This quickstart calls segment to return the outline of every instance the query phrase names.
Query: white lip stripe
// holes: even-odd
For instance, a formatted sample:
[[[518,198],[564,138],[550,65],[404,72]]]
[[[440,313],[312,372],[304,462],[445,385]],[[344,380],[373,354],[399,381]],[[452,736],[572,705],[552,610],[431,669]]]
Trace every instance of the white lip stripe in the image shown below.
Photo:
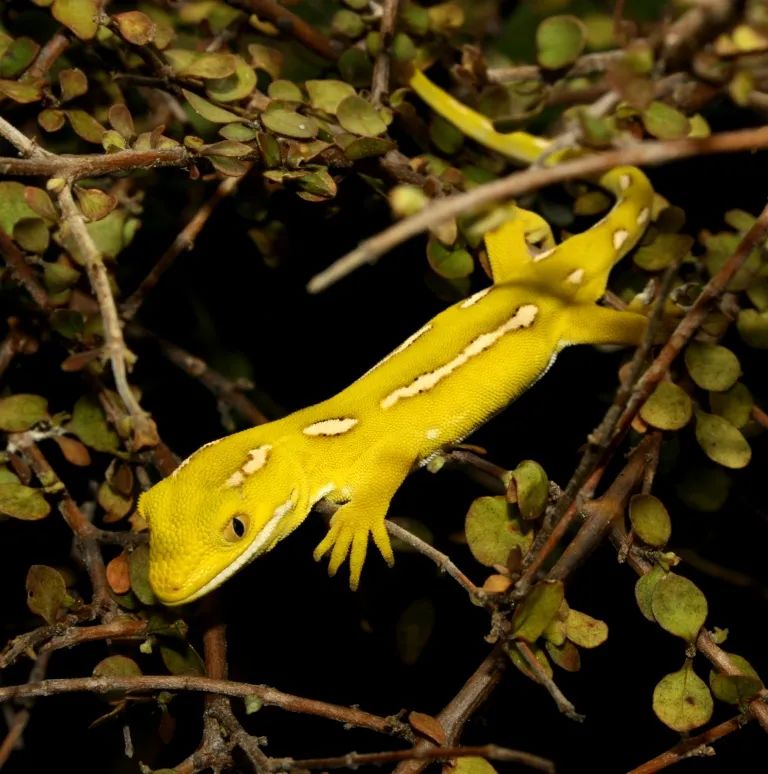
[[[336,436],[346,433],[358,424],[358,420],[354,418],[336,418],[319,421],[303,429],[303,433],[308,436]]]
[[[393,406],[401,399],[411,397],[430,390],[442,380],[471,359],[489,348],[507,333],[518,329],[531,327],[539,310],[537,306],[529,304],[520,307],[511,318],[494,331],[482,334],[465,347],[455,358],[444,365],[428,373],[418,376],[407,386],[398,388],[381,400],[380,405],[382,409],[387,409]]]
[[[471,296],[467,298],[460,304],[460,308],[464,309],[472,306],[486,296],[491,290],[493,286],[490,286],[475,293]]]
[[[197,454],[208,448],[217,444],[225,438],[221,438],[206,443],[182,461],[169,476],[170,478],[174,478],[182,469],[188,465]]]

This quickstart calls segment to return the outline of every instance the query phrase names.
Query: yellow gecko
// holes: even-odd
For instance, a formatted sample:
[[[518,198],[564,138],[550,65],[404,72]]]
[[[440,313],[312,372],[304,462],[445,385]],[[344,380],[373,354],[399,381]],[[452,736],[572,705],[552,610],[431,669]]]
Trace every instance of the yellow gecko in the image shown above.
[[[647,324],[643,315],[598,306],[612,266],[638,242],[649,219],[654,192],[644,174],[635,167],[620,167],[603,174],[598,183],[617,197],[612,210],[593,227],[556,245],[546,222],[533,212],[515,208],[513,218],[484,236],[494,283],[441,312],[347,388],[327,400],[275,421],[207,443],[180,464],[173,474],[142,495],[138,507],[150,527],[150,584],[165,605],[184,604],[214,589],[256,557],[268,551],[301,524],[321,497],[340,505],[314,555],[317,560],[330,552],[329,572],[333,575],[349,556],[351,588],[358,585],[370,537],[390,565],[394,558],[384,522],[391,498],[409,472],[434,455],[460,441],[539,379],[565,346],[582,343],[638,344]],[[515,159],[530,163],[548,149],[548,141],[522,132],[499,134],[485,117],[462,105],[417,72],[410,85],[428,104],[472,138]]]

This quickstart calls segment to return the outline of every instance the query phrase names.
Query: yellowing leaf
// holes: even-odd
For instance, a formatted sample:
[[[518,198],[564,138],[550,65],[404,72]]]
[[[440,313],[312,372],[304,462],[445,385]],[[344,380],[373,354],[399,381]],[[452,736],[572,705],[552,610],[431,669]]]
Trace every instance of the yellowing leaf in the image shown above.
[[[732,469],[739,469],[747,466],[751,458],[751,447],[739,430],[722,417],[702,411],[697,411],[696,418],[696,437],[699,444],[708,457],[719,464]]]
[[[634,253],[633,260],[637,266],[647,271],[659,271],[682,260],[689,252],[693,244],[693,238],[686,234],[672,233],[661,233],[649,244],[641,245]]]
[[[113,452],[117,450],[119,442],[118,434],[108,426],[104,412],[97,400],[94,396],[84,395],[76,402],[73,412],[72,418],[66,427],[69,432],[75,434],[88,446],[98,451]]]
[[[640,410],[640,416],[648,424],[663,430],[677,430],[683,427],[690,421],[693,411],[691,399],[684,390],[672,382],[664,381],[659,384]]]
[[[652,612],[659,625],[667,631],[690,642],[695,640],[707,617],[708,607],[706,598],[696,585],[686,578],[670,572],[660,579],[653,590],[651,601]]]
[[[213,99],[224,102],[230,102],[243,99],[251,94],[257,83],[257,77],[254,69],[245,62],[241,57],[237,56],[235,60],[235,72],[227,77],[219,79],[209,79],[206,83],[206,92]]]
[[[323,111],[330,114],[335,115],[341,102],[348,97],[355,95],[355,89],[349,84],[338,80],[329,79],[325,80],[308,80],[305,84],[310,100],[312,107]]]
[[[586,30],[583,23],[577,17],[564,15],[550,17],[542,21],[536,32],[537,59],[541,66],[548,69],[559,69],[573,63],[582,51],[586,41]]]
[[[88,188],[76,187],[75,192],[83,215],[90,221],[97,221],[107,216],[117,205],[117,199],[111,194],[96,188]]]
[[[688,732],[705,724],[711,717],[713,710],[713,701],[709,690],[704,682],[694,672],[691,664],[688,660],[680,671],[666,675],[655,687],[653,695],[653,709],[658,718],[667,726],[680,733]]]
[[[20,393],[0,399],[0,429],[9,432],[21,432],[29,429],[39,422],[48,419],[47,401],[44,397],[37,395]]]
[[[121,36],[127,41],[136,45],[143,46],[153,41],[157,30],[155,23],[145,14],[139,11],[128,11],[123,13],[115,14],[112,18],[117,24]]]
[[[73,68],[60,71],[59,76],[59,81],[61,89],[61,95],[62,101],[67,101],[73,99],[86,93],[88,89],[88,82],[84,73],[79,68]]]
[[[690,343],[686,349],[684,357],[686,366],[692,378],[698,386],[708,390],[717,391],[724,391],[732,387],[741,375],[741,367],[738,359],[732,351],[723,346],[694,341]]]
[[[538,639],[556,615],[564,598],[564,588],[561,581],[540,581],[519,605],[515,611],[512,621],[512,637],[532,643]]]
[[[40,490],[25,486],[19,483],[9,482],[0,484],[0,514],[25,521],[32,521],[44,518],[50,513],[50,506]]]
[[[566,620],[566,637],[574,644],[584,648],[592,648],[597,647],[605,642],[608,636],[608,627],[605,622],[570,608]]]
[[[345,130],[354,134],[368,136],[376,136],[386,131],[386,125],[376,109],[366,100],[356,95],[351,95],[340,102],[337,107],[336,114],[340,124]]]
[[[648,133],[660,139],[675,139],[687,136],[690,130],[690,124],[688,118],[675,108],[660,101],[653,101],[641,114],[642,121]]]
[[[227,123],[240,120],[237,115],[229,111],[214,105],[203,98],[187,90],[182,89],[182,93],[187,100],[194,111],[207,120],[216,123]]]
[[[729,675],[711,670],[709,677],[710,687],[716,698],[731,704],[743,704],[758,693],[762,689],[763,685],[757,672],[745,658],[737,654],[727,653],[729,659],[742,675]]]
[[[662,567],[655,565],[649,572],[639,578],[635,585],[635,598],[639,608],[644,617],[651,621],[655,621],[652,605],[653,594],[658,583],[667,574]]]
[[[753,405],[753,398],[748,388],[742,382],[738,382],[725,392],[710,392],[709,399],[712,412],[722,417],[739,429],[744,427],[750,421]]]
[[[31,612],[41,616],[49,624],[55,623],[62,609],[70,603],[70,598],[67,592],[64,579],[58,571],[51,567],[43,565],[32,565],[28,571],[26,580],[27,600],[27,605]]]
[[[299,139],[307,139],[315,137],[319,130],[318,123],[314,118],[300,114],[294,111],[278,107],[269,109],[262,114],[261,119],[265,127],[276,133]]]
[[[517,497],[517,502],[521,515],[525,519],[536,519],[542,514],[548,502],[549,488],[549,480],[542,466],[532,460],[525,460],[518,465],[512,473],[516,485]]]
[[[53,16],[61,23],[72,31],[80,40],[90,40],[95,36],[98,28],[97,20],[101,12],[102,0],[54,0],[52,7]]]
[[[633,530],[646,544],[656,547],[663,547],[667,542],[671,534],[671,523],[668,512],[662,502],[652,495],[648,494],[638,494],[631,498],[629,508],[629,515]]]
[[[102,138],[106,130],[91,114],[83,110],[65,110],[64,112],[73,129],[80,137],[88,142],[97,144],[101,144]]]

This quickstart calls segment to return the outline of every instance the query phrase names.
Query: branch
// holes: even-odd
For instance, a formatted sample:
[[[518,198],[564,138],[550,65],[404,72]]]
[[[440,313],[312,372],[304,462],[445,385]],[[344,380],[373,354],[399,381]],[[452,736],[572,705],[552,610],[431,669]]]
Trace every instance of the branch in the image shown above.
[[[667,141],[644,141],[622,149],[608,151],[560,163],[554,167],[527,169],[479,186],[466,193],[449,196],[432,202],[420,212],[397,223],[365,241],[309,281],[307,288],[310,293],[320,292],[363,265],[375,262],[381,255],[410,238],[445,221],[501,199],[518,196],[554,184],[577,178],[585,178],[621,165],[647,166],[664,163],[693,156],[754,150],[768,148],[768,127],[718,133],[706,138],[690,138]]]
[[[380,27],[380,43],[381,49],[374,63],[372,79],[371,101],[375,105],[380,105],[383,97],[389,90],[390,67],[391,61],[389,49],[391,45],[399,7],[399,0],[384,0],[382,8],[382,15]]]
[[[321,717],[354,727],[365,728],[383,734],[400,736],[412,741],[413,736],[408,728],[390,718],[374,715],[355,708],[350,708],[288,694],[267,686],[194,676],[145,675],[133,677],[88,677],[52,679],[12,686],[0,686],[0,702],[31,697],[46,697],[68,693],[89,693],[102,695],[115,691],[138,693],[161,691],[189,691],[243,698],[259,698],[264,705],[278,707],[287,711]]]
[[[47,292],[38,280],[36,275],[27,263],[22,252],[5,232],[0,227],[0,252],[18,281],[28,292],[37,305],[44,311],[50,311],[50,303]]]
[[[105,351],[110,361],[117,390],[132,420],[132,434],[134,450],[157,444],[157,431],[153,422],[140,406],[127,380],[126,356],[127,352],[115,302],[110,288],[108,275],[100,252],[86,227],[84,219],[72,197],[71,183],[65,183],[58,194],[58,200],[63,216],[63,226],[69,230],[85,263],[90,283],[98,303],[103,322],[105,337]]]

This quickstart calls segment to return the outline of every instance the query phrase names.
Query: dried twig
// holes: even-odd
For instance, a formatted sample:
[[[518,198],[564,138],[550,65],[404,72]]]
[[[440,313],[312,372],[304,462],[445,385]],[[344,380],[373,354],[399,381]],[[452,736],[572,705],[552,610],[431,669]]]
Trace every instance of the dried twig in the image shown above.
[[[555,167],[527,169],[479,186],[466,193],[446,197],[432,202],[420,212],[397,223],[365,241],[309,281],[307,288],[310,293],[320,292],[363,265],[374,262],[383,254],[410,238],[449,219],[502,199],[518,196],[554,184],[577,178],[589,177],[620,165],[654,165],[699,155],[736,152],[768,148],[768,127],[719,133],[706,138],[690,138],[666,141],[644,141],[621,149],[608,151],[560,163]]]
[[[37,305],[44,311],[48,311],[50,307],[49,299],[45,289],[39,281],[36,275],[27,263],[22,252],[5,232],[0,227],[0,251],[17,280],[29,293]]]
[[[389,91],[390,68],[391,62],[389,49],[392,40],[399,7],[399,0],[384,0],[382,7],[382,16],[380,26],[380,41],[381,49],[374,63],[372,79],[371,100],[375,105],[381,104],[382,99]]]

